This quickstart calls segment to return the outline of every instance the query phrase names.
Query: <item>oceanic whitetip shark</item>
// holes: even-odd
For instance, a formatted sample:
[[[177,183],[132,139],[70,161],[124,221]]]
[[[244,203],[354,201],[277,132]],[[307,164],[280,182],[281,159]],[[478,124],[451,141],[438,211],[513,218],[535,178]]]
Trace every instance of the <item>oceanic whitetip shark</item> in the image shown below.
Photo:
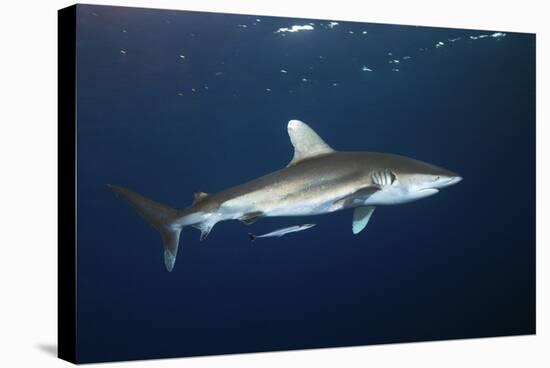
[[[226,220],[238,220],[249,224],[262,217],[289,216],[305,216],[323,214],[345,209],[353,209],[352,231],[356,235],[365,228],[376,206],[401,204],[437,194],[440,189],[457,183],[462,179],[458,174],[430,164],[398,155],[369,152],[339,152],[330,147],[306,124],[298,120],[291,120],[288,124],[288,133],[294,149],[294,156],[286,167],[243,184],[215,193],[197,192],[191,206],[181,210],[168,207],[117,185],[109,185],[116,194],[124,199],[148,222],[160,232],[164,246],[164,260],[167,271],[172,271],[175,263],[181,229],[190,225],[201,231],[200,241],[205,239],[216,223]]]

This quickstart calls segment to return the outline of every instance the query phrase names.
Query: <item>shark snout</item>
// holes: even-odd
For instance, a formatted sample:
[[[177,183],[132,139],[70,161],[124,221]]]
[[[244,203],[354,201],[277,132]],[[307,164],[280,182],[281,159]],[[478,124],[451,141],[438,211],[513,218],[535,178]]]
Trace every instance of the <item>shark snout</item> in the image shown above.
[[[444,175],[438,176],[435,183],[434,188],[440,189],[443,188],[459,183],[463,179],[460,175],[456,174],[451,174],[449,175]]]
[[[457,175],[457,176],[452,177],[448,179],[447,186],[456,184],[460,182],[463,178],[461,176]]]

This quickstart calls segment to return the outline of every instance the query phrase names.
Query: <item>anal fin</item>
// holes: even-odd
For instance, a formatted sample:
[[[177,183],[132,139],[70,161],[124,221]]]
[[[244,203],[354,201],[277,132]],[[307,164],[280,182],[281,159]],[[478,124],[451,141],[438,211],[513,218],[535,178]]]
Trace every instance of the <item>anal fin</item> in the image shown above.
[[[208,222],[205,222],[201,223],[193,225],[192,226],[201,231],[200,238],[201,243],[203,241],[207,238],[215,223]]]

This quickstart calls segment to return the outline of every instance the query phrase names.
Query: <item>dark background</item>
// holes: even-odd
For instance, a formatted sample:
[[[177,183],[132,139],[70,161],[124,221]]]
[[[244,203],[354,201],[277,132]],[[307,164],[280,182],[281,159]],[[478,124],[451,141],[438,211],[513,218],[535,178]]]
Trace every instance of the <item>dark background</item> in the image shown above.
[[[493,32],[344,22],[331,29],[325,21],[78,5],[77,24],[77,191],[78,195],[77,302],[77,357],[80,362],[135,359],[474,337],[527,334],[535,333],[535,35],[508,33],[505,38],[468,38]],[[265,218],[249,227],[237,222],[218,223],[206,241],[200,244],[198,230],[184,228],[174,272],[165,272],[160,236],[105,186],[113,182],[179,209],[191,204],[193,191],[216,192],[283,167],[293,156],[285,125],[291,118],[306,121],[335,149],[391,152],[423,160],[459,172],[465,180],[433,197],[405,205],[378,208],[365,231],[354,237],[349,211],[307,218]],[[250,244],[246,235],[302,223],[318,223],[312,230]],[[315,22],[313,31],[274,33],[278,28]],[[399,71],[392,71],[392,59],[400,59]],[[361,71],[363,64],[374,72]]]

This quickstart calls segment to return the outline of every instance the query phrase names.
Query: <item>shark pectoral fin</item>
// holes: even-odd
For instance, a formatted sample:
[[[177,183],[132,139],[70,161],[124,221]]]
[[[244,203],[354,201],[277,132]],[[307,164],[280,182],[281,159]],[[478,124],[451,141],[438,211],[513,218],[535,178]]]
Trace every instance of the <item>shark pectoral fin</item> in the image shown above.
[[[339,204],[346,208],[348,207],[360,205],[364,203],[371,195],[381,190],[380,185],[371,185],[360,189],[351,194],[344,197],[335,202],[335,204]]]
[[[334,152],[334,150],[321,139],[317,133],[306,124],[298,120],[291,120],[288,124],[288,133],[292,144],[294,148],[294,154],[293,158],[287,166],[291,166],[303,160],[320,155]]]
[[[249,225],[253,223],[263,216],[263,212],[259,211],[255,212],[253,212],[244,214],[239,220],[247,225]]]
[[[353,193],[352,196],[357,197],[355,198],[366,199],[365,200],[373,194],[381,190],[382,189],[379,185],[373,184],[375,185],[370,185],[366,187],[360,189]]]
[[[375,209],[375,206],[366,206],[364,207],[359,207],[355,208],[353,215],[353,219],[352,230],[354,234],[358,234],[360,232],[365,228],[369,221]]]

